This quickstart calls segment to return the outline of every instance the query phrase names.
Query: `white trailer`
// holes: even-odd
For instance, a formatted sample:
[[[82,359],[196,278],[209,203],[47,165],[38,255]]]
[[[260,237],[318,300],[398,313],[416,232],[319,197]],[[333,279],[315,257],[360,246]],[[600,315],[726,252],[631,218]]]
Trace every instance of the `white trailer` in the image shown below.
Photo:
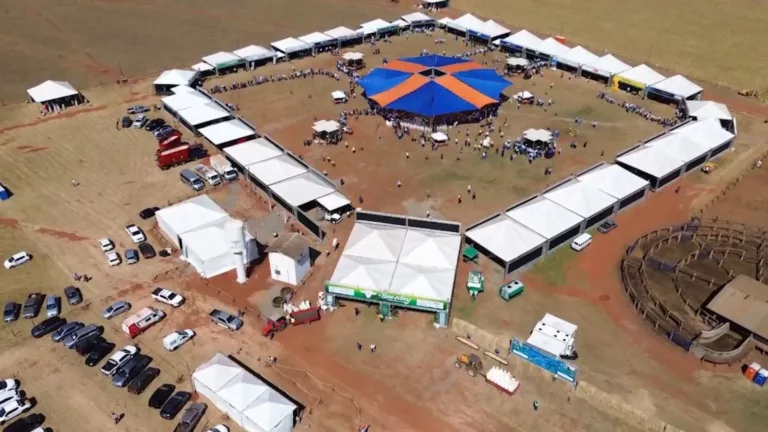
[[[237,179],[237,172],[232,166],[230,162],[222,155],[213,155],[210,159],[211,168],[226,179],[228,181],[232,181]]]
[[[198,164],[194,169],[197,174],[206,181],[209,185],[213,186],[221,184],[221,178],[218,173],[209,168],[202,164]]]

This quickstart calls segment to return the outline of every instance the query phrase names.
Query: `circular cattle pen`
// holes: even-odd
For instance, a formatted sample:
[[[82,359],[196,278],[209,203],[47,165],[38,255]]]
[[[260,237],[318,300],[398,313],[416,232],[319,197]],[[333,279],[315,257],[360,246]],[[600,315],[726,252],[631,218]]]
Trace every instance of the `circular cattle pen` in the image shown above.
[[[729,364],[741,361],[756,348],[764,352],[768,351],[767,335],[750,328],[749,322],[755,321],[743,317],[744,301],[758,302],[760,295],[768,297],[768,267],[765,257],[765,251],[768,244],[768,230],[717,219],[694,219],[686,223],[653,231],[637,239],[627,250],[620,267],[624,289],[635,308],[658,333],[703,361],[719,364]],[[732,303],[723,309],[722,304],[731,299],[723,299],[726,290],[734,291],[742,304]]]

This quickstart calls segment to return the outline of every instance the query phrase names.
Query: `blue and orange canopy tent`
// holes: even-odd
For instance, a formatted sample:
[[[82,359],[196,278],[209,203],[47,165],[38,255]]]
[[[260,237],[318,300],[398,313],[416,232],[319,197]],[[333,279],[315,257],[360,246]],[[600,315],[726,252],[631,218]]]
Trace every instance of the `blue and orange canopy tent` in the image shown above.
[[[397,59],[376,68],[358,82],[365,91],[366,97],[383,108],[407,112],[427,117],[432,117],[479,110],[500,102],[503,90],[513,84],[501,77],[493,70],[470,60],[435,55]]]

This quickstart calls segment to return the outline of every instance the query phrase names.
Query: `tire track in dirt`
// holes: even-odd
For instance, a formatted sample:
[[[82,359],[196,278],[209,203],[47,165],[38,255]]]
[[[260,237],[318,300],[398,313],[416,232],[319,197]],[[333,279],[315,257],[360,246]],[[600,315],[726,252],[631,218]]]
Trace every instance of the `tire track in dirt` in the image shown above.
[[[72,118],[84,114],[93,112],[102,111],[108,107],[104,105],[99,105],[97,106],[87,107],[79,109],[70,109],[58,114],[40,118],[33,121],[10,126],[0,129],[0,136],[4,133],[16,130],[35,126],[52,121]],[[7,144],[13,141],[13,139],[10,141],[3,143],[3,145]]]

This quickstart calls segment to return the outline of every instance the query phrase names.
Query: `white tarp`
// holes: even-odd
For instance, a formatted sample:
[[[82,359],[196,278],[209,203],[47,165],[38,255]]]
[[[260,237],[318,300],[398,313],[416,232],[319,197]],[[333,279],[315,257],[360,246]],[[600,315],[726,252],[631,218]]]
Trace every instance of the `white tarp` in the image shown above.
[[[346,287],[383,292],[388,291],[396,268],[396,263],[392,261],[385,261],[343,254],[339,259],[332,276],[329,282]]]
[[[610,54],[608,54],[586,65],[582,66],[582,71],[590,72],[607,78],[631,69],[631,67],[614,56]]]
[[[271,46],[276,50],[288,54],[299,51],[310,50],[312,47],[312,45],[295,38],[290,37],[271,43]]]
[[[665,79],[665,77],[648,66],[644,64],[642,64],[623,72],[619,73],[618,76],[627,80],[635,82],[647,87],[657,83]]]
[[[335,39],[344,40],[353,39],[362,37],[362,31],[355,31],[350,29],[346,27],[341,26],[324,32],[327,36]]]
[[[526,227],[511,219],[505,215],[500,215],[495,218],[467,231],[465,235],[499,258],[507,262],[513,261],[525,254],[543,245],[546,241],[543,237]]]
[[[200,63],[195,64],[190,67],[192,69],[199,72],[205,72],[214,70],[215,68],[209,64],[204,62],[200,62]]]
[[[383,225],[360,223],[356,223],[349,237],[343,253],[345,255],[360,257],[393,262],[397,262],[406,234],[406,229],[391,226]]]
[[[602,191],[580,182],[573,180],[549,192],[545,193],[544,197],[580,216],[587,219],[614,205],[617,200],[613,197]]]
[[[580,46],[577,46],[562,55],[556,56],[557,62],[566,64],[577,68],[583,65],[589,64],[598,60],[599,57]]]
[[[177,112],[181,118],[185,120],[189,125],[196,126],[212,121],[225,118],[230,116],[230,112],[214,102],[210,102],[205,104],[195,106],[184,109]]]
[[[188,86],[196,80],[199,74],[199,71],[190,70],[172,69],[164,71],[154,82],[153,85],[171,85],[175,86],[184,85]]]
[[[680,170],[684,162],[677,157],[667,152],[663,147],[656,146],[654,147],[642,146],[637,149],[629,153],[623,155],[617,158],[619,162],[660,179],[676,170]]]
[[[335,191],[335,188],[327,183],[312,172],[308,172],[301,175],[293,177],[275,184],[271,185],[271,190],[279,196],[290,205],[297,207],[327,195]]]
[[[455,269],[457,265],[457,259],[461,245],[461,237],[457,235],[434,231],[419,230],[411,229],[406,232],[399,256],[399,263],[403,263],[415,266],[426,267],[449,270]]]
[[[204,62],[214,67],[227,67],[242,61],[243,59],[233,53],[222,51],[202,58]]]
[[[570,48],[551,37],[549,37],[536,47],[531,47],[531,49],[548,56],[553,57],[561,56],[568,52]]]
[[[275,57],[275,52],[261,46],[250,45],[234,51],[232,53],[249,61],[257,61],[266,59],[270,59]]]
[[[183,92],[161,98],[161,100],[164,105],[177,113],[185,109],[206,104],[211,102],[211,99],[204,95],[204,94],[197,91],[191,92]]]
[[[507,59],[506,64],[509,66],[527,66],[531,63],[530,62],[529,60],[524,58],[513,57]]]
[[[291,156],[286,154],[273,158],[248,166],[247,168],[251,175],[256,178],[264,184],[269,186],[287,179],[306,173],[308,170]]]
[[[421,12],[415,12],[408,14],[401,17],[402,20],[410,24],[418,24],[429,23],[435,21],[431,17]]]
[[[299,36],[298,40],[308,45],[313,46],[321,46],[335,43],[336,39],[327,35],[323,33],[318,32],[314,32],[300,37]]]
[[[179,247],[179,236],[190,231],[212,225],[220,224],[229,219],[229,215],[207,195],[201,195],[160,210],[156,214],[156,220],[160,229],[175,246]]]
[[[32,99],[37,103],[41,103],[65,97],[72,96],[79,94],[77,90],[67,82],[63,81],[54,81],[48,80],[35,87],[28,89],[27,92]]]
[[[450,302],[452,294],[455,278],[455,269],[444,269],[428,268],[406,264],[401,262],[397,264],[392,280],[390,294],[402,295],[430,300],[435,300],[443,302]]]
[[[448,141],[448,137],[445,133],[441,132],[435,132],[431,134],[432,141],[433,140],[439,143],[446,142]]]
[[[670,94],[679,99],[686,99],[702,92],[703,88],[689,80],[683,76],[678,74],[651,85],[650,88],[662,91]]]
[[[505,213],[507,216],[549,240],[583,222],[583,218],[551,201],[541,197],[538,197],[533,200],[511,210]]]
[[[345,60],[350,61],[358,61],[363,60],[364,56],[364,54],[357,52],[348,52],[343,54],[342,58]]]
[[[550,142],[553,138],[552,133],[546,130],[542,129],[529,129],[523,132],[523,137],[528,140],[535,142],[541,141],[546,142]]]
[[[334,192],[327,195],[317,199],[318,204],[328,211],[331,212],[346,206],[349,206],[351,203],[344,195],[339,192]]]
[[[686,101],[686,109],[689,116],[694,117],[699,121],[712,118],[720,120],[725,120],[729,121],[734,119],[726,105],[721,103],[710,101],[697,101]]]
[[[241,165],[245,167],[280,156],[285,153],[282,150],[264,138],[259,138],[253,140],[225,148],[224,152]]]
[[[331,93],[332,99],[336,100],[340,100],[347,99],[347,97],[346,93],[342,91],[336,90]]]
[[[631,173],[620,166],[619,165],[604,165],[576,178],[580,181],[609,194],[618,200],[622,200],[630,196],[639,190],[648,187],[649,182]]]
[[[236,119],[229,121],[220,123],[204,128],[198,131],[211,142],[215,145],[218,145],[244,138],[255,134],[254,130],[240,120]]]
[[[531,49],[536,49],[536,47],[542,43],[542,40],[533,34],[526,30],[522,30],[504,39],[503,38],[503,42],[522,48]]]

